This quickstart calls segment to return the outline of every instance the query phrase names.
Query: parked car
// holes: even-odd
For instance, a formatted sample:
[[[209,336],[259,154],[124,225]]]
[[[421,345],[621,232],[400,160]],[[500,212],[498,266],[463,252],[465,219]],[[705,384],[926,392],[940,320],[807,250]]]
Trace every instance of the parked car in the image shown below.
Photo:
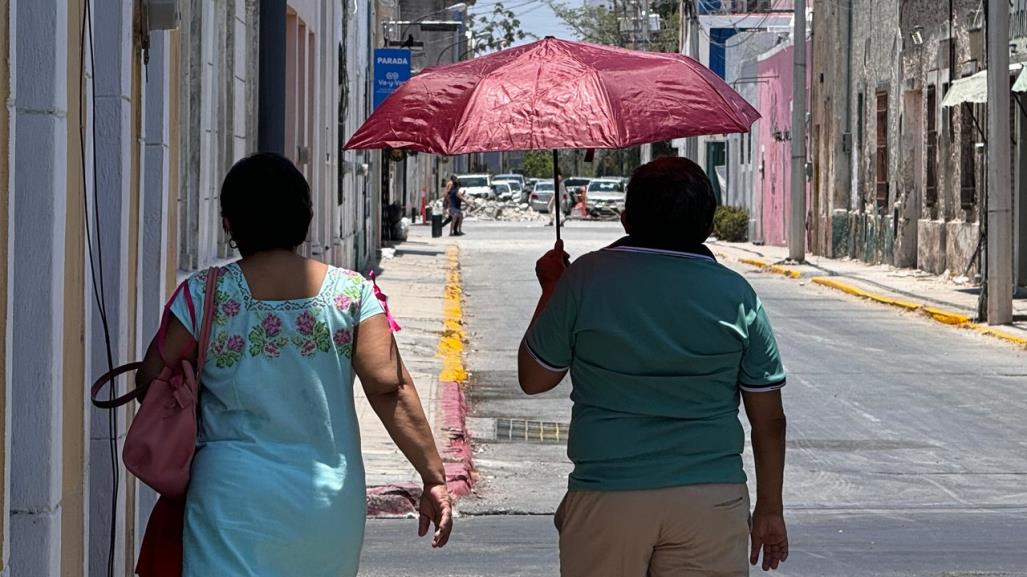
[[[553,180],[538,180],[534,185],[533,193],[531,193],[529,203],[531,208],[539,212],[548,213],[548,203],[554,192]]]
[[[466,175],[456,175],[460,183],[460,190],[469,198],[476,198],[495,199],[491,186],[491,180],[489,174],[468,174]]]
[[[539,212],[547,213],[549,200],[553,197],[553,180],[540,180],[535,186],[534,191],[531,193],[529,203],[531,208]],[[565,188],[561,186],[563,194],[562,203],[562,207],[565,214],[569,211],[572,206]]]
[[[505,181],[499,181],[497,182],[493,182],[491,186],[493,194],[493,198],[503,201],[508,201],[513,199],[512,183]]]
[[[515,180],[506,180],[505,176],[501,177],[493,177],[493,183],[496,184],[502,183],[509,186],[510,190],[509,198],[505,199],[500,196],[500,200],[509,200],[521,203],[527,202],[527,197],[528,193],[521,181]]]
[[[564,185],[571,198],[571,208],[580,201],[579,195],[581,187],[587,187],[592,179],[585,177],[575,176],[573,177],[569,177],[564,181]]]
[[[516,182],[520,185],[520,189],[525,189],[526,181],[523,175],[520,174],[510,173],[507,174],[501,174],[497,175],[492,178],[493,181],[512,181]]]
[[[591,181],[586,191],[586,208],[591,216],[598,217],[619,215],[624,209],[626,197],[624,180],[619,178],[599,178]]]

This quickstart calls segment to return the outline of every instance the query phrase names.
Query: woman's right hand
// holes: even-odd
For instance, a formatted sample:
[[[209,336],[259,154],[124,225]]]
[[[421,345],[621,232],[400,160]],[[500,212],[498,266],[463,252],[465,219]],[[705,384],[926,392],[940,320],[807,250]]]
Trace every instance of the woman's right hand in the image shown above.
[[[428,533],[431,523],[436,527],[432,542],[432,548],[441,548],[447,544],[453,526],[451,501],[446,484],[426,484],[422,492],[419,507],[420,518],[419,523],[419,536],[424,537]]]

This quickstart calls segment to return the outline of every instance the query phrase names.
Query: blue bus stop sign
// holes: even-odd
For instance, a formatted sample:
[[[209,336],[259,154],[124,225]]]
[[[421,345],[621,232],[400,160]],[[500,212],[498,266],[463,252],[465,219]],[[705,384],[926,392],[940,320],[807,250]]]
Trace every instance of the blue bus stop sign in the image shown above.
[[[373,79],[373,108],[375,109],[404,82],[411,78],[411,49],[393,49],[379,48],[374,50]]]

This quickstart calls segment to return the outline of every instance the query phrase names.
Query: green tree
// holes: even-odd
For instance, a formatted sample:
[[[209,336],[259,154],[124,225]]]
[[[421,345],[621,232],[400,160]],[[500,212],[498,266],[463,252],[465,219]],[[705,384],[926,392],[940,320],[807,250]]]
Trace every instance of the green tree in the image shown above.
[[[623,10],[610,10],[603,6],[595,6],[588,4],[572,4],[558,0],[547,0],[554,13],[570,28],[579,40],[592,43],[631,48],[657,52],[679,52],[680,45],[678,32],[680,21],[677,2],[659,2],[651,3],[651,14],[659,14],[661,21],[660,30],[650,32],[650,43],[648,47],[643,45],[640,32],[632,32],[629,27],[622,29],[621,23],[633,24],[637,13],[622,3]]]
[[[474,32],[473,54],[475,56],[508,48],[518,41],[528,39],[537,39],[536,35],[522,31],[521,22],[513,11],[507,8],[501,3],[497,3],[490,14],[472,17],[471,25]]]
[[[551,179],[553,175],[553,161],[551,151],[528,151],[524,153],[523,168],[524,177],[531,178],[547,178]]]

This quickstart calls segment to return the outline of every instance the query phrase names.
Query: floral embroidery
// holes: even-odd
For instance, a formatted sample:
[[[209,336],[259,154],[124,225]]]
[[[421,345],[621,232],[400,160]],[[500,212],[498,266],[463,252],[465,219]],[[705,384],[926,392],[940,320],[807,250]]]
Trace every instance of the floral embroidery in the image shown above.
[[[311,356],[317,352],[328,352],[331,348],[330,331],[326,322],[317,320],[310,311],[305,311],[297,317],[296,326],[298,334],[293,338],[293,342],[298,348],[302,356]]]
[[[347,295],[343,294],[339,294],[335,297],[334,301],[336,308],[340,311],[345,311],[349,310],[352,305],[352,301]]]
[[[354,281],[349,283],[334,298],[334,303],[337,309],[341,312],[353,313],[360,305],[363,294],[363,277],[357,275],[349,274],[350,279]]]
[[[289,339],[281,334],[282,324],[281,318],[269,312],[257,326],[253,327],[249,334],[249,352],[252,357],[263,356],[269,359],[277,358],[281,354],[281,350],[289,344]]]
[[[229,299],[221,305],[221,312],[227,317],[233,317],[239,314],[241,309],[241,305],[237,301],[233,299]]]
[[[245,341],[240,335],[234,335],[230,336],[225,333],[219,333],[215,339],[211,348],[211,358],[215,361],[218,368],[228,368],[234,365],[241,359],[245,346]]]
[[[352,334],[348,329],[338,329],[332,337],[339,355],[349,358],[352,356],[353,349]]]

